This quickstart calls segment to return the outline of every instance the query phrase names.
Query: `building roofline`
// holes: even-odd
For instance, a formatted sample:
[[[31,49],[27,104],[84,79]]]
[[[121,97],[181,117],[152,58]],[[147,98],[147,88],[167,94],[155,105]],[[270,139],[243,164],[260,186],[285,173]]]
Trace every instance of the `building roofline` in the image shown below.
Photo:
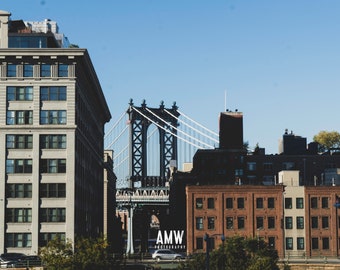
[[[85,64],[89,67],[91,74],[93,74],[93,80],[97,86],[100,91],[98,97],[102,107],[105,111],[105,121],[109,122],[112,117],[107,103],[104,95],[96,72],[87,49],[79,48],[0,48],[0,59],[6,59],[6,57],[13,57],[24,56],[33,57],[37,56],[46,57],[52,57],[65,56],[71,59],[77,57],[82,57]]]

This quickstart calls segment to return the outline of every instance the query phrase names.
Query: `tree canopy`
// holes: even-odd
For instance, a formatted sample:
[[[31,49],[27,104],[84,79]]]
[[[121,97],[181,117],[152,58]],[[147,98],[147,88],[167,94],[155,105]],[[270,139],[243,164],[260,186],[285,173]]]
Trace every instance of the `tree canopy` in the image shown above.
[[[110,246],[105,237],[98,237],[97,239],[80,237],[75,240],[74,248],[72,242],[68,240],[66,241],[59,238],[55,238],[48,242],[47,246],[40,248],[39,255],[44,263],[47,267],[47,269],[54,269],[52,270],[61,269],[81,269],[85,270],[108,269],[116,269],[119,262],[114,260],[113,255],[110,251]]]
[[[314,142],[317,142],[319,145],[319,151],[324,152],[328,151],[332,148],[339,148],[340,146],[340,133],[336,131],[327,131],[323,130],[321,131],[313,137]]]
[[[209,257],[210,257],[209,262],[210,269],[216,269],[237,270],[241,269],[250,270],[279,270],[278,264],[278,255],[276,250],[269,247],[267,243],[263,239],[251,238],[245,239],[236,235],[235,237],[226,238],[225,243],[218,248],[210,252]],[[182,269],[205,269],[206,255],[202,253],[198,254],[195,254],[192,259],[188,263],[187,268]]]

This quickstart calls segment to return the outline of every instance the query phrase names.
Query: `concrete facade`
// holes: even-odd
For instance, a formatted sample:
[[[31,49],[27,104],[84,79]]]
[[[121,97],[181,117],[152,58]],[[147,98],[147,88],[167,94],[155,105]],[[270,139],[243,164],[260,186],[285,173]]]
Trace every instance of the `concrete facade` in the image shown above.
[[[90,58],[86,49],[70,48],[7,48],[1,45],[0,54],[0,146],[1,151],[0,160],[0,252],[21,252],[27,254],[36,254],[39,247],[57,235],[74,242],[76,236],[97,236],[103,232],[104,214],[103,208],[104,176],[103,143],[105,123],[110,120],[111,115]],[[6,22],[6,16],[0,16],[2,23]],[[1,37],[5,34],[1,31]]]

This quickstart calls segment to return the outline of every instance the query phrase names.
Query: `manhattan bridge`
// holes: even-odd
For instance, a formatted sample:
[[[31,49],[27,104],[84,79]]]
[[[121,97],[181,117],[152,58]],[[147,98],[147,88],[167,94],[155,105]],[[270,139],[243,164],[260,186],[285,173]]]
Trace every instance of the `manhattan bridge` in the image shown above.
[[[199,149],[213,149],[218,147],[219,135],[192,119],[177,107],[175,102],[167,109],[162,100],[158,108],[149,108],[144,100],[140,106],[135,106],[132,98],[127,109],[112,126],[108,128],[104,139],[105,149],[113,150],[113,170],[117,178],[116,185],[117,189],[116,196],[116,205],[118,210],[124,209],[128,212],[127,227],[126,253],[134,254],[135,239],[148,239],[156,237],[151,231],[160,229],[162,221],[169,211],[169,198],[171,174],[175,170],[185,170],[184,164],[190,164],[195,153]]]

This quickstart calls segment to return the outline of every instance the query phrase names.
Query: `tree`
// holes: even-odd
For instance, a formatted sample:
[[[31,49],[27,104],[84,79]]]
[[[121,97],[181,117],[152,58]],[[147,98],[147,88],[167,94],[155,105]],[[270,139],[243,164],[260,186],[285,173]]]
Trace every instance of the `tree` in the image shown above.
[[[39,249],[39,254],[44,264],[48,265],[48,269],[58,270],[61,269],[72,269],[73,257],[73,249],[71,241],[67,240],[67,241],[63,240],[59,237],[55,237],[54,239],[48,242],[46,246]]]
[[[328,151],[332,148],[339,148],[340,146],[340,133],[336,131],[327,131],[323,130],[313,137],[314,142],[317,142],[319,145],[319,151],[324,152]]]
[[[250,270],[279,270],[278,264],[278,256],[277,251],[269,247],[267,243],[264,240],[255,238],[247,238],[245,239],[239,236],[235,236],[226,239],[224,244],[210,253],[210,269],[216,269],[237,270],[241,269]],[[194,256],[187,265],[185,269],[189,269],[193,270],[205,268],[205,255],[201,253]]]
[[[76,269],[82,269],[86,270],[95,269],[109,269],[113,262],[113,258],[109,251],[109,245],[105,237],[99,237],[96,239],[80,237],[76,240],[75,245],[74,260],[74,264]]]
[[[85,270],[106,269],[117,269],[120,262],[118,261],[114,261],[113,254],[110,249],[109,243],[105,237],[99,237],[95,239],[82,237],[77,238],[74,245],[74,249],[71,241],[64,241],[57,237],[49,242],[45,247],[40,248],[39,254],[47,268],[55,270],[63,269],[81,269]]]

